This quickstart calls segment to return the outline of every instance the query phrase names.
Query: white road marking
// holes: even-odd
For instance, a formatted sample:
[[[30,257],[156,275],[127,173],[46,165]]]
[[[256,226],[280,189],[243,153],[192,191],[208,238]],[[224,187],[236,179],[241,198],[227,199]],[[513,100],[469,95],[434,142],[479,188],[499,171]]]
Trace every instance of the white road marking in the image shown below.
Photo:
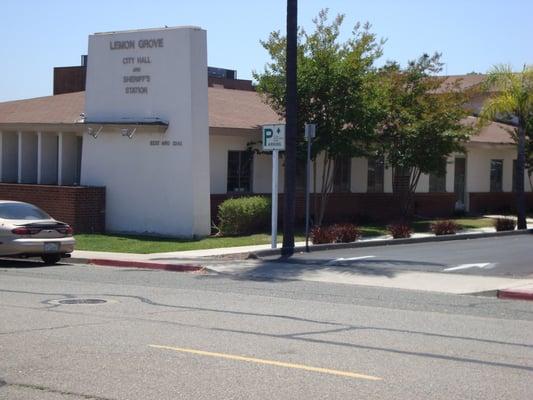
[[[443,271],[453,271],[467,269],[474,268],[478,268],[482,269],[492,264],[490,263],[473,263],[469,264],[462,264],[457,266],[444,269]]]
[[[372,258],[376,257],[374,255],[370,255],[368,256],[363,256],[357,257],[345,258],[341,257],[334,260],[329,261],[327,264],[331,264],[344,261],[353,261],[371,258]]]

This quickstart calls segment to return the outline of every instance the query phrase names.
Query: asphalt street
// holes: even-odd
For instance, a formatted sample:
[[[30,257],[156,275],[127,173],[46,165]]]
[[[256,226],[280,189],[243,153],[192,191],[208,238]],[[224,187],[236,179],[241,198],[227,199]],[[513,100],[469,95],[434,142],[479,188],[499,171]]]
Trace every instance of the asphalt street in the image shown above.
[[[75,265],[44,267],[40,264],[2,261],[0,265],[0,399],[355,399],[525,399],[533,397],[533,303],[498,300],[494,298],[437,294],[412,291],[301,281],[267,281],[217,275]],[[86,304],[75,304],[80,299],[85,299]]]
[[[304,268],[311,266],[321,268],[344,268],[354,271],[406,270],[489,276],[524,277],[533,276],[533,235],[521,235],[489,238],[397,245],[382,246],[301,253],[297,254],[289,260],[283,260],[283,263],[293,263],[295,269]],[[266,259],[272,261],[275,257],[270,257]]]

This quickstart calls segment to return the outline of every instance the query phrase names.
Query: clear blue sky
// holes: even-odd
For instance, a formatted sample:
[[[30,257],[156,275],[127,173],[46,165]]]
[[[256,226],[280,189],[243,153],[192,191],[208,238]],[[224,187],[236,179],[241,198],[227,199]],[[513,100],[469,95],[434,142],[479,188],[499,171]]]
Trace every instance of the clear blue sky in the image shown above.
[[[93,0],[89,1],[61,0],[1,0],[2,21],[0,28],[0,101],[50,95],[52,91],[52,67],[57,66],[79,65],[81,54],[87,54],[87,35],[96,32],[179,25],[198,25],[208,31],[208,65],[237,69],[239,78],[251,78],[251,71],[262,69],[268,56],[258,41],[266,38],[271,30],[285,30],[285,0],[250,1],[238,0],[213,1],[195,0],[154,0],[150,1],[124,0]],[[461,74],[473,71],[484,72],[495,63],[510,63],[517,70],[525,63],[533,64],[533,0],[451,0],[445,1],[423,0],[299,0],[299,24],[310,29],[312,19],[321,8],[329,7],[331,16],[337,13],[346,13],[344,37],[348,36],[355,21],[368,21],[379,36],[387,39],[384,59],[392,59],[403,63],[426,52],[442,51],[448,74]]]

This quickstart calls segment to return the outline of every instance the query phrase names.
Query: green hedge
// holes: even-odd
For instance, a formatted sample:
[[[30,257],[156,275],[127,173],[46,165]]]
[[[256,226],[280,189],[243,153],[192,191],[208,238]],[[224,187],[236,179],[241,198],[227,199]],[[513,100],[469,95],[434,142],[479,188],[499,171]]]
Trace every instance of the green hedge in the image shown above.
[[[271,201],[265,197],[257,196],[251,197],[245,197],[229,199],[220,204],[218,213],[220,234],[225,236],[249,234],[256,232],[267,230],[271,211]]]

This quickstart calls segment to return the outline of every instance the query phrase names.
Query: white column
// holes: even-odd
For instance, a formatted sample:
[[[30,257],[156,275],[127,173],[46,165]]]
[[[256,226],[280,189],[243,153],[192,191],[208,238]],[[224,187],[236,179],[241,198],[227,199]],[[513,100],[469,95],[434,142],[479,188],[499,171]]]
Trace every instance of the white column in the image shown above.
[[[454,191],[454,186],[455,164],[455,156],[453,155],[449,157],[448,158],[446,162],[446,185],[445,183],[446,192],[451,193],[455,192]]]
[[[18,130],[17,134],[18,140],[18,163],[17,170],[18,174],[17,177],[17,181],[18,183],[22,183],[22,132]]]
[[[43,150],[42,145],[42,132],[38,130],[37,135],[38,142],[37,149],[37,184],[41,184],[42,178],[42,154]]]
[[[58,144],[59,142],[58,151],[58,172],[57,183],[60,187],[62,185],[63,181],[62,177],[63,173],[63,134],[62,132],[58,132]]]
[[[384,193],[393,193],[393,168],[391,167],[385,167],[384,170]]]

